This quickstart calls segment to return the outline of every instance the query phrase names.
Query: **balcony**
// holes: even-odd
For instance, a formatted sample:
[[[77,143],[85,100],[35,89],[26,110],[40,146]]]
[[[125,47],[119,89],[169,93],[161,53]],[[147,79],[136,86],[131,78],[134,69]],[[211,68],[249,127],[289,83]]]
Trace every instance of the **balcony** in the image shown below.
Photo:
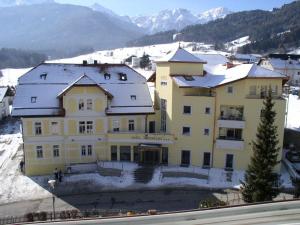
[[[244,140],[241,139],[228,137],[220,136],[216,141],[216,148],[221,149],[228,149],[239,150],[243,150],[244,148]]]
[[[109,142],[123,142],[140,143],[144,143],[163,144],[173,144],[174,142],[174,136],[170,134],[162,133],[149,133],[131,132],[111,132],[107,134],[107,138]]]
[[[222,116],[218,119],[217,124],[218,127],[231,128],[236,128],[241,129],[245,128],[245,122],[243,117],[241,116],[227,115],[229,116]]]

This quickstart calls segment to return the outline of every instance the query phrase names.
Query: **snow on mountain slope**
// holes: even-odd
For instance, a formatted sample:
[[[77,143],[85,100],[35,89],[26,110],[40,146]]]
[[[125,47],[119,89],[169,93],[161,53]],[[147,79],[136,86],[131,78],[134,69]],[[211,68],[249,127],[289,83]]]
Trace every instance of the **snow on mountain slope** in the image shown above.
[[[200,18],[201,23],[206,23],[210,21],[218,19],[223,18],[227,15],[232,13],[229,9],[222,7],[217,7],[219,8],[214,8],[204,12],[198,15],[199,20]]]
[[[53,3],[56,1],[52,0],[0,0],[0,7],[7,7],[11,6],[28,5],[37,4],[48,3]]]
[[[250,43],[252,42],[249,40],[249,36],[244,36],[246,37],[242,37],[237,39],[230,42],[225,43],[225,46],[228,51],[237,51],[238,48]]]
[[[1,70],[0,71],[2,74],[2,76],[0,76],[0,86],[16,86],[18,82],[19,77],[23,75],[28,72],[31,68],[17,69],[11,69],[10,68]]]
[[[136,25],[145,29],[150,33],[154,33],[173,29],[178,30],[182,29],[186,26],[201,23],[206,23],[213,20],[220,18],[224,18],[226,15],[232,13],[228,9],[221,7],[217,7],[219,8],[212,9],[204,12],[198,15],[193,14],[190,10],[180,8],[171,10],[165,10],[161,11],[157,14],[149,16],[142,16],[132,17],[132,22],[136,24]]]

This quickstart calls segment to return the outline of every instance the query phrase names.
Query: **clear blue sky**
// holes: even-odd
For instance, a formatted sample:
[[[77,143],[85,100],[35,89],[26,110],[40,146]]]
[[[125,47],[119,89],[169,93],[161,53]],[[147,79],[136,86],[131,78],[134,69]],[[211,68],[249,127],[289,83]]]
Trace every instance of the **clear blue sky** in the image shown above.
[[[164,9],[184,8],[188,9],[195,13],[199,13],[209,9],[221,6],[226,7],[233,11],[238,11],[256,9],[270,10],[275,7],[279,7],[286,3],[292,2],[292,0],[56,0],[57,2],[74,4],[85,5],[91,5],[96,2],[107,8],[108,8],[120,15],[128,15],[132,16],[137,15],[149,15],[157,12]]]

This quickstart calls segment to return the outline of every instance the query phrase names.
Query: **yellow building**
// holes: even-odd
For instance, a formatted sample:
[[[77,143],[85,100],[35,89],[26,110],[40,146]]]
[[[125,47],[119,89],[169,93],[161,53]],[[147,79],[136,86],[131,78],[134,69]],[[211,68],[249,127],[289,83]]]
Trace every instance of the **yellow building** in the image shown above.
[[[56,167],[65,171],[76,164],[93,163],[104,160],[129,161],[145,163],[224,168],[229,169],[246,169],[251,155],[251,141],[254,140],[264,97],[268,87],[272,87],[277,115],[276,119],[281,147],[282,147],[285,109],[285,102],[281,97],[285,76],[252,64],[246,64],[227,69],[223,67],[217,71],[205,67],[205,62],[184,50],[179,48],[157,62],[157,72],[148,80],[155,83],[154,102],[152,101],[147,82],[144,77],[125,65],[104,64],[96,65],[41,64],[20,78],[13,107],[13,116],[21,117],[23,130],[25,165],[25,170],[28,175],[50,174]]]

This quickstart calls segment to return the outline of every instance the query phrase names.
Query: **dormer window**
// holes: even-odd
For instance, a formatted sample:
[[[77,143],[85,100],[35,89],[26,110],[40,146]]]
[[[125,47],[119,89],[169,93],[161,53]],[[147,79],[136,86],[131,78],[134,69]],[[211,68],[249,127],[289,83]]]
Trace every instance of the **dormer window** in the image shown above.
[[[109,73],[104,73],[104,79],[106,80],[110,80],[111,76]]]
[[[40,75],[40,79],[46,80],[47,76],[47,73],[43,73]]]
[[[195,80],[193,76],[185,75],[182,77],[187,81],[191,81]]]
[[[127,79],[127,75],[124,73],[119,73],[119,80],[124,81],[128,80]]]
[[[132,101],[136,100],[136,95],[132,95],[130,96],[131,100],[134,100]]]
[[[33,96],[32,98],[31,96],[31,103],[36,103],[37,97]]]

